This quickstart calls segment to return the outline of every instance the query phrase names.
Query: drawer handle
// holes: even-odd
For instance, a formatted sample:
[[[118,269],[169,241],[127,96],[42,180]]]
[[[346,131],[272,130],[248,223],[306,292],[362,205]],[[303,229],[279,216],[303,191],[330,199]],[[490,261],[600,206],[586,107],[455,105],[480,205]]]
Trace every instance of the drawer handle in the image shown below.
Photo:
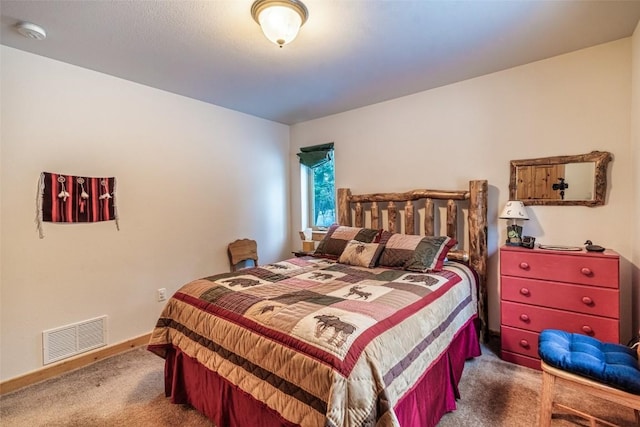
[[[586,276],[591,276],[593,274],[591,270],[589,268],[585,267],[584,266],[581,270],[581,273]]]
[[[582,328],[582,331],[586,334],[591,335],[593,334],[593,330],[590,326],[586,325],[585,324]]]
[[[521,262],[519,265],[520,268],[526,270],[530,269],[529,268],[529,264],[525,262]]]
[[[521,314],[520,316],[520,320],[524,321],[525,322],[529,322],[530,320],[529,316],[525,314]]]
[[[586,305],[592,305],[593,303],[593,301],[590,297],[586,296],[582,298],[582,302]]]
[[[530,295],[530,291],[526,288],[521,288],[520,291],[521,294],[526,296]]]
[[[530,346],[527,340],[523,339],[519,341],[519,343],[521,347],[526,348],[524,349],[529,349],[530,347]]]

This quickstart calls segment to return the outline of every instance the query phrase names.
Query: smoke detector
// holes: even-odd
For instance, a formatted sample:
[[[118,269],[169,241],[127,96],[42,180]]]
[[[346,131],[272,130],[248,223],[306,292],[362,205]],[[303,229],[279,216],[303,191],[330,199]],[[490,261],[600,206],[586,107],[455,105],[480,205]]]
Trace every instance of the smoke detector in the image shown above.
[[[36,40],[43,40],[46,38],[46,34],[45,30],[41,27],[35,24],[28,22],[20,22],[15,26],[18,32],[25,37]]]

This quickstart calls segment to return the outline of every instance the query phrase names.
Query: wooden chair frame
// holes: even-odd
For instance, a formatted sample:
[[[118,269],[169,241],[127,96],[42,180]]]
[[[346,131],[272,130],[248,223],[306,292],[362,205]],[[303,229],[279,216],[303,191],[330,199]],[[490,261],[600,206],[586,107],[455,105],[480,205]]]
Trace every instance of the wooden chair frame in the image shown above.
[[[637,425],[640,426],[640,395],[631,394],[615,388],[607,386],[584,377],[555,368],[541,361],[542,375],[542,387],[539,420],[538,427],[549,427],[551,424],[552,415],[554,407],[589,420],[591,427],[595,427],[599,423],[607,426],[620,427],[612,423],[567,406],[554,402],[556,384],[561,384],[612,402],[632,408],[634,411]]]
[[[423,189],[400,193],[381,193],[353,195],[350,189],[342,188],[338,189],[338,224],[358,227],[383,228],[381,210],[387,210],[387,231],[399,232],[400,208],[404,213],[404,234],[420,234],[420,225],[416,220],[416,203],[424,199],[424,235],[435,236],[435,207],[437,203],[446,204],[446,234],[462,243],[463,233],[458,231],[459,226],[458,213],[460,209],[468,209],[467,233],[468,249],[458,248],[449,252],[448,259],[466,261],[477,273],[479,282],[478,311],[481,324],[481,338],[485,341],[488,337],[487,292],[486,276],[487,272],[487,200],[488,184],[486,180],[471,180],[468,189],[456,191]],[[370,212],[370,225],[365,224],[366,217],[365,212],[366,207]]]
[[[230,265],[230,269],[232,272],[237,270],[237,265],[241,262],[250,260],[254,260],[255,266],[258,266],[257,242],[255,240],[247,239],[238,239],[228,245],[228,253]]]

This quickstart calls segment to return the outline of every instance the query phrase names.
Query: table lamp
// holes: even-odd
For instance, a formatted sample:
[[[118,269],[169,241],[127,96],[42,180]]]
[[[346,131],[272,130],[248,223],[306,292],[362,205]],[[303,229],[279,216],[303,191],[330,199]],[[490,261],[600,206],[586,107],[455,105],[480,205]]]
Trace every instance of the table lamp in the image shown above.
[[[506,245],[515,246],[521,246],[522,240],[522,227],[517,224],[517,220],[527,220],[529,219],[523,202],[519,201],[508,201],[499,217],[499,218],[504,219],[512,220],[507,227],[507,236]]]

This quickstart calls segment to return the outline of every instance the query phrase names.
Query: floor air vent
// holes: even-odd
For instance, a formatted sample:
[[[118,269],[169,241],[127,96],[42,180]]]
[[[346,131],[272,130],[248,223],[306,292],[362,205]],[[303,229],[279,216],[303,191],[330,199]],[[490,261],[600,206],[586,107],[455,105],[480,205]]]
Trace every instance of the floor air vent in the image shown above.
[[[89,350],[101,347],[107,345],[107,315],[49,330],[43,331],[43,361],[44,365],[57,361],[85,352]]]

